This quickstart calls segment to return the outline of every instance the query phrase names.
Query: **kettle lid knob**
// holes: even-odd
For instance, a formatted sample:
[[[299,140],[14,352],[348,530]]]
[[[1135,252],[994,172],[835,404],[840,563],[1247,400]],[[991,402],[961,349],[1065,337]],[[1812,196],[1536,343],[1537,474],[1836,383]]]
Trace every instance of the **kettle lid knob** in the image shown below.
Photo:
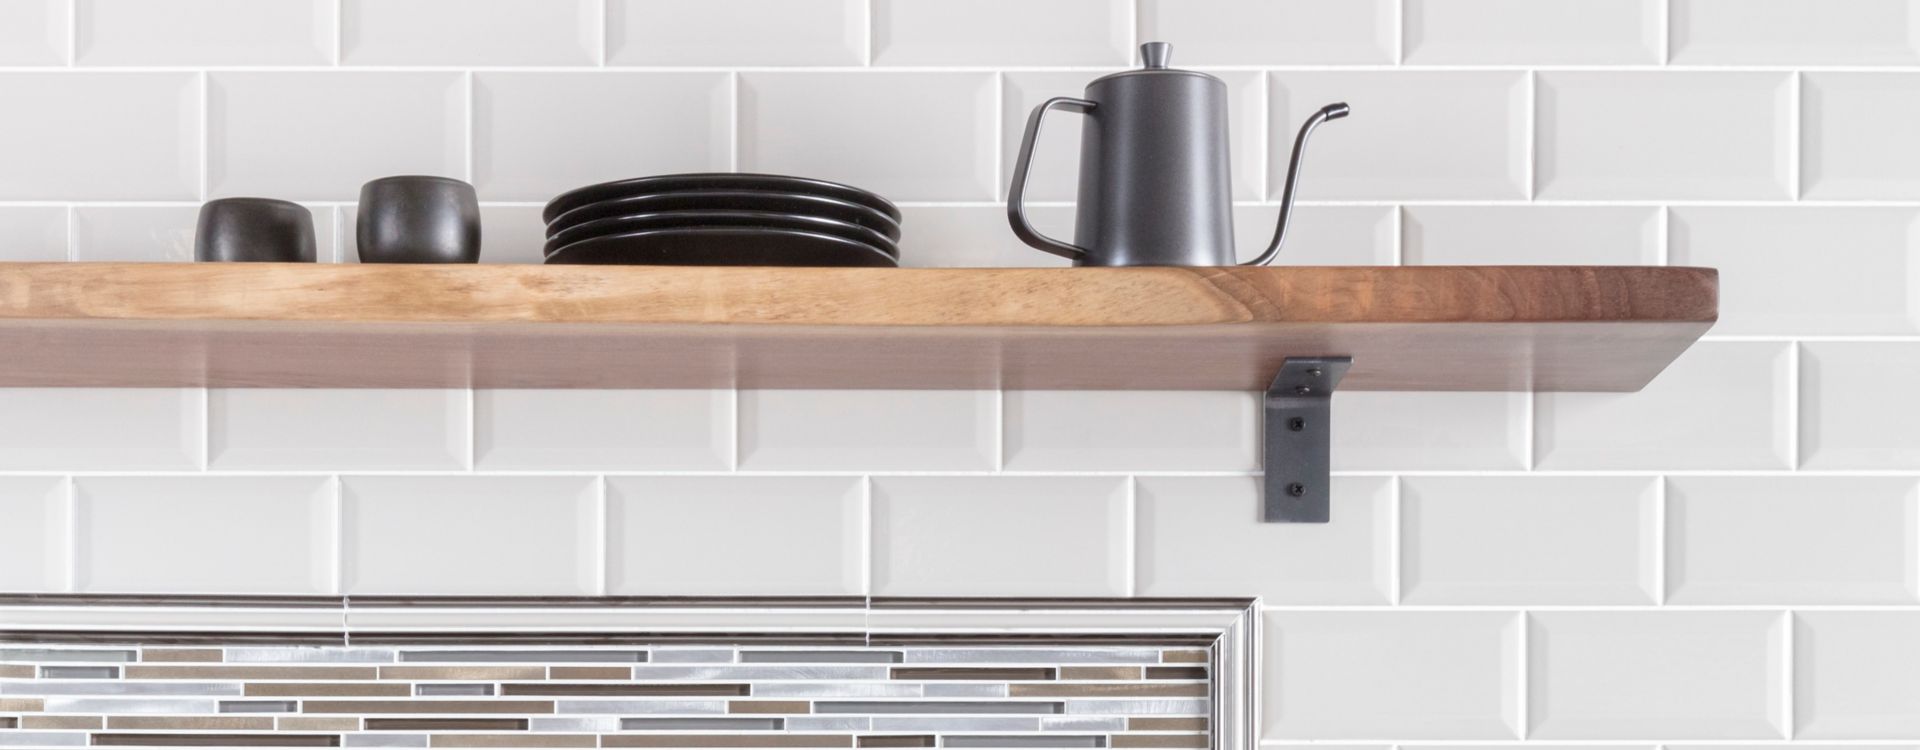
[[[1145,68],[1150,69],[1165,69],[1169,67],[1171,54],[1171,44],[1166,42],[1148,42],[1141,45],[1141,53]]]

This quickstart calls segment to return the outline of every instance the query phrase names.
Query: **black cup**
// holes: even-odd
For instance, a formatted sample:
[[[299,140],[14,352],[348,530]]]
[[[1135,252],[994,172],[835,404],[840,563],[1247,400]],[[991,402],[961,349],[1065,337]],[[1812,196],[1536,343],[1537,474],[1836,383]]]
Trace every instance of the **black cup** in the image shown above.
[[[481,231],[476,191],[470,184],[456,179],[432,176],[396,176],[365,183],[360,194],[356,231],[359,259],[364,263],[477,263],[480,255]]]
[[[316,241],[311,211],[296,203],[276,199],[243,197],[218,199],[204,203],[199,213],[195,241],[195,260],[202,262],[314,262],[316,258]]]

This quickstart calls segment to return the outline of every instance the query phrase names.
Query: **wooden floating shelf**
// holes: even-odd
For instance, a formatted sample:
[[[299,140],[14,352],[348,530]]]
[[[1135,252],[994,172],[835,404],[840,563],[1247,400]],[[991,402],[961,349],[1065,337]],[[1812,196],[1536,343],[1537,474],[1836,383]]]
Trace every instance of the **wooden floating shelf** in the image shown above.
[[[1708,329],[1717,317],[1717,271],[1668,267],[1365,267],[979,269],[829,269],[485,265],[461,266],[44,263],[0,265],[0,386],[72,386],[689,388],[708,387],[799,388],[1266,389],[1287,356],[1349,355],[1354,362],[1340,389],[1637,391]]]

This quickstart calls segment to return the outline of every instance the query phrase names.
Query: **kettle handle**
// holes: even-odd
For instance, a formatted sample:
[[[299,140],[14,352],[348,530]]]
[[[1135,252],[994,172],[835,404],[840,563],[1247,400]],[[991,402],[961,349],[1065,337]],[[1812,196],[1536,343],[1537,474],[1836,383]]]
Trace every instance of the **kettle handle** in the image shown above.
[[[1031,225],[1025,213],[1024,195],[1029,177],[1029,168],[1040,129],[1046,114],[1055,107],[1085,114],[1091,114],[1097,106],[1093,101],[1068,97],[1054,97],[1036,107],[1029,119],[1016,163],[1009,194],[1008,215],[1013,232],[1024,242],[1037,249],[1077,261],[1085,257],[1087,251],[1083,248],[1047,237]]]

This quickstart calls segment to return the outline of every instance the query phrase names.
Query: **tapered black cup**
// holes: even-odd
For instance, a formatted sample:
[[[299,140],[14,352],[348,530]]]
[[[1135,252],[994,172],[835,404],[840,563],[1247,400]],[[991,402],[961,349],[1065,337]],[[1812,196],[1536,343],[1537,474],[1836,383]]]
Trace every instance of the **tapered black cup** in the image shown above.
[[[202,262],[314,262],[316,258],[316,241],[311,211],[296,203],[276,199],[243,197],[218,199],[204,203],[199,213],[195,239],[195,260]]]
[[[481,229],[476,191],[470,184],[456,179],[431,176],[395,176],[372,181],[363,185],[359,200],[356,233],[360,261],[364,263],[477,263],[480,255]]]

